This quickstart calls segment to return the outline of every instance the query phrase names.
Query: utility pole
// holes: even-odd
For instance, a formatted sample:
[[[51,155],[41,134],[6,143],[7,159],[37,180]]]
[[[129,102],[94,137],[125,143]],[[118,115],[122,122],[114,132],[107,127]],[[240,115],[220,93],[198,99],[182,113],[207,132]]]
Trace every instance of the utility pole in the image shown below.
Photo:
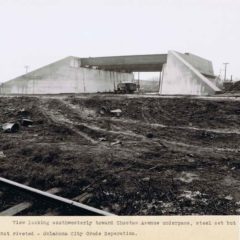
[[[26,73],[28,73],[29,66],[27,65],[23,67],[26,69]]]
[[[224,76],[224,83],[226,81],[226,77],[227,69],[227,65],[230,63],[225,62],[227,63],[222,63],[225,65]]]
[[[140,72],[138,72],[138,94],[140,90]]]

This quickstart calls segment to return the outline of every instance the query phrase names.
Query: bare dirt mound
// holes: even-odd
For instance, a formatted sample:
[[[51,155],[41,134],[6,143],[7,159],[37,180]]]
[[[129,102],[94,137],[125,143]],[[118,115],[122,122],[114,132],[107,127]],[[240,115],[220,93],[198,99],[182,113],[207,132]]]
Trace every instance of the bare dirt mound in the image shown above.
[[[225,85],[225,91],[228,92],[240,92],[240,81],[235,81],[237,82],[227,82]]]
[[[230,89],[230,91],[238,91],[239,93],[240,89],[240,81],[237,81],[236,83],[235,81]]]
[[[94,110],[99,113],[102,107],[106,109],[122,109],[122,117],[148,122],[168,125],[173,126],[194,126],[206,128],[217,128],[224,127],[231,128],[240,127],[240,110],[238,102],[221,100],[215,101],[187,98],[133,98],[121,97],[123,98],[115,97],[102,97],[101,95],[89,98],[70,98],[69,100],[72,104],[76,104]]]

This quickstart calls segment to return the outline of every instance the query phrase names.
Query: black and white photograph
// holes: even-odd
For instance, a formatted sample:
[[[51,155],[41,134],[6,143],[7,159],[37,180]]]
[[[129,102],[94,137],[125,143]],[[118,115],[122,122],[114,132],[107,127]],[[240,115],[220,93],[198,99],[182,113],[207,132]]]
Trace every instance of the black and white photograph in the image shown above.
[[[0,216],[169,216],[240,215],[240,69],[239,64],[240,24],[240,1],[235,0],[49,0],[0,0]]]

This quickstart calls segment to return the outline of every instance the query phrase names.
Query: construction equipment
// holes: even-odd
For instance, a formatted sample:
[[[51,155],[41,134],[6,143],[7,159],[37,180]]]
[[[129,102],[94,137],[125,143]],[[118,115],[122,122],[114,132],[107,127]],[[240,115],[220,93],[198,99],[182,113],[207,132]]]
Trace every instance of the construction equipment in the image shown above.
[[[117,86],[117,90],[115,90],[115,94],[116,93],[131,94],[135,92],[137,89],[137,84],[135,83],[119,83]]]

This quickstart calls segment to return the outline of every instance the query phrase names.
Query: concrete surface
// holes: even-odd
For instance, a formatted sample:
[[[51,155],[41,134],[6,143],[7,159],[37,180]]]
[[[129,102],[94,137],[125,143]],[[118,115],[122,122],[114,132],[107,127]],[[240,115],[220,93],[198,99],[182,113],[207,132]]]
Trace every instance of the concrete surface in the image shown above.
[[[83,93],[106,92],[113,91],[115,86],[120,82],[129,81],[133,81],[133,74],[129,73],[123,73],[108,71],[84,68],[79,67],[77,64],[78,60],[73,57],[69,57],[64,59],[19,77],[2,84],[0,88],[0,93],[5,94],[47,94],[70,93]]]
[[[202,95],[211,95],[221,91],[213,82],[212,82],[201,73],[202,72],[209,74],[213,74],[213,70],[211,64],[208,60],[201,59],[192,55],[190,57],[186,55],[178,53],[174,51],[169,51],[168,56],[167,63],[164,68],[163,73],[162,94],[179,94]]]
[[[163,64],[167,61],[167,54],[154,54],[150,55],[141,55],[123,56],[103,57],[85,58],[81,58],[81,66],[97,66],[102,69],[115,71],[136,72],[161,71],[162,69]]]
[[[208,60],[195,55],[191,53],[186,53],[184,54],[177,52],[182,58],[191,64],[194,68],[198,70],[201,74],[209,76],[214,76],[213,66],[211,61]]]

